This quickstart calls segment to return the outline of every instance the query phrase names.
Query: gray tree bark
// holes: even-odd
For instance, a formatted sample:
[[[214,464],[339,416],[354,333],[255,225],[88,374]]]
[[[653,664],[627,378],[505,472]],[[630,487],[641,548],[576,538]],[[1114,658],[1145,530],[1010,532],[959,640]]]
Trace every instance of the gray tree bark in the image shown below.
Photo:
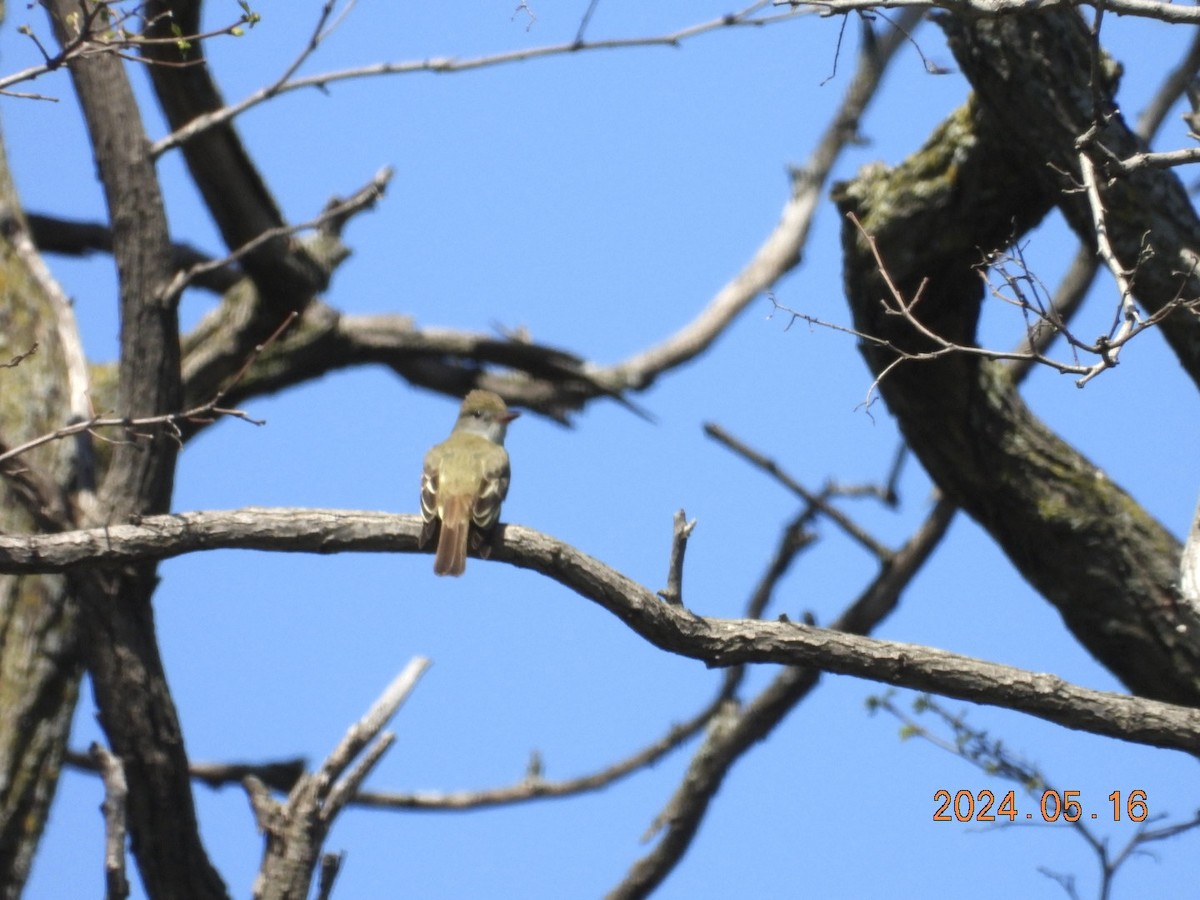
[[[901,353],[928,353],[938,345],[906,319],[884,310],[890,290],[862,233],[849,219],[842,228],[847,296],[859,331],[889,341],[861,345],[872,372],[884,376],[879,388],[908,442],[938,485],[988,531],[1028,581],[1055,606],[1076,638],[1135,693],[1183,704],[1200,703],[1200,615],[1179,601],[1180,546],[1174,537],[1104,473],[1030,412],[1001,364],[963,353],[894,364]],[[1094,224],[1074,181],[1079,171],[1077,140],[1102,116],[1092,153],[1127,155],[1140,147],[1113,103],[1109,69],[1074,10],[987,20],[941,19],[957,58],[978,92],[943,124],[920,151],[895,169],[871,166],[835,192],[840,211],[854,215],[874,241],[889,276],[907,302],[921,294],[913,314],[929,330],[960,345],[973,346],[984,287],[978,270],[991,253],[1007,247],[1056,205],[1084,237],[1095,243]],[[1200,225],[1176,176],[1170,170],[1146,170],[1107,184],[1104,193],[1110,231],[1122,259],[1134,260],[1144,234],[1155,251],[1139,268],[1134,283],[1137,298],[1151,311],[1200,286],[1191,264],[1200,248]],[[1179,315],[1162,322],[1164,333],[1194,379],[1198,373],[1196,317]]]

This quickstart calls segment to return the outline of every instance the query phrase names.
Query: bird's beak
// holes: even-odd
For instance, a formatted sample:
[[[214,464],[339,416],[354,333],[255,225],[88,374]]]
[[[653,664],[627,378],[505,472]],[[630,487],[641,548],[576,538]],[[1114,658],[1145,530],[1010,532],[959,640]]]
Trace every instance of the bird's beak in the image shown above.
[[[500,421],[506,425],[521,415],[520,411],[512,411],[510,410],[500,417]]]

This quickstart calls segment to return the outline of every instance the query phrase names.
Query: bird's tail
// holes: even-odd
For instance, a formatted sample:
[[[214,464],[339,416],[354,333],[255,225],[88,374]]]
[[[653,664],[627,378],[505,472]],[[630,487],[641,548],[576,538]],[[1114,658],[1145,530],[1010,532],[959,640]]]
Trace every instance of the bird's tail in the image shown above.
[[[469,497],[451,497],[446,500],[442,513],[440,533],[434,563],[434,571],[436,575],[460,576],[465,570],[469,534],[471,522]]]

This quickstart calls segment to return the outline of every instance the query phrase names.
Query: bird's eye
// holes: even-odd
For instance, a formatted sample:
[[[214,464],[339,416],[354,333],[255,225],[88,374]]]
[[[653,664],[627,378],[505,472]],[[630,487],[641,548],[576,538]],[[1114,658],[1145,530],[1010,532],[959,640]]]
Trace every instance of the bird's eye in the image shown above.
[[[472,412],[473,417],[478,418],[476,419],[482,418],[483,414],[481,410],[476,410]]]

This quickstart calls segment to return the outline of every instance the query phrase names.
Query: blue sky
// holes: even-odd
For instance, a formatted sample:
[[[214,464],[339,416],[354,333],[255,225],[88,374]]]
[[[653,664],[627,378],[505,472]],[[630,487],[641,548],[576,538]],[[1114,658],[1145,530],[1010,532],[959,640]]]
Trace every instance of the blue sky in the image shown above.
[[[803,162],[842,96],[853,66],[854,28],[833,76],[839,20],[811,16],[783,25],[705,35],[680,47],[583,54],[458,74],[372,78],[284,96],[241,117],[237,125],[290,221],[304,221],[390,163],[397,171],[383,203],[348,228],[352,250],[324,299],[347,314],[408,313],[422,326],[529,329],[533,338],[608,363],[658,342],[690,320],[768,235],[789,193],[786,166]],[[551,779],[585,774],[641,747],[706,704],[721,675],[651,648],[604,611],[529,572],[473,560],[464,579],[434,579],[429,556],[289,556],[226,551],[165,562],[156,606],[162,647],[190,753],[197,760],[321,759],[412,655],[435,663],[393,724],[399,740],[368,783],[376,789],[482,789],[518,781],[536,748]],[[759,298],[710,352],[635,398],[658,419],[651,425],[612,403],[594,403],[569,430],[527,414],[509,429],[514,481],[502,517],[567,540],[652,589],[664,585],[673,511],[699,519],[687,556],[686,602],[703,615],[738,616],[796,503],[781,488],[702,435],[702,422],[716,421],[811,486],[883,478],[899,440],[884,407],[860,408],[871,380],[849,336],[793,324]],[[1095,857],[1066,827],[1023,824],[996,830],[932,821],[935,791],[1011,787],[920,741],[901,741],[896,721],[865,711],[880,685],[828,675],[816,692],[732,770],[688,855],[657,896],[945,894],[1064,896],[1037,867],[1073,874],[1084,897],[1096,894]],[[326,845],[348,853],[335,895],[343,900],[397,895],[593,897],[612,887],[647,848],[638,839],[670,797],[695,745],[594,796],[472,813],[347,812]],[[196,440],[181,458],[176,510],[260,505],[416,511],[421,454],[449,430],[456,406],[367,367],[245,405],[266,427],[228,420]],[[1197,397],[1156,335],[1147,333],[1124,351],[1120,366],[1078,391],[1071,378],[1041,370],[1028,381],[1029,403],[1182,537],[1196,502]],[[1118,689],[973,523],[963,516],[878,634],[1058,675],[1091,688]],[[305,68],[306,74],[382,61],[482,54],[572,39],[586,3],[532,3],[534,21],[510,3],[358,4]],[[1184,819],[1198,807],[1192,759],[1072,732],[1005,711],[949,703],[1102,814],[1095,829],[1119,847],[1133,828],[1102,813],[1111,791],[1147,790],[1151,812]],[[62,103],[2,100],[7,150],[27,209],[100,220],[104,204],[65,74],[35,83]],[[960,75],[929,76],[911,47],[900,54],[863,125],[870,142],[842,158],[840,178],[871,161],[899,162],[968,92]],[[91,896],[101,891],[101,787],[92,776],[65,773],[27,896]],[[260,0],[261,23],[243,38],[210,42],[209,54],[227,99],[235,101],[277,76],[301,49],[321,4]],[[786,577],[771,611],[831,621],[875,572],[864,553],[823,523],[822,540]],[[196,787],[205,839],[234,896],[247,896],[262,848],[243,792]],[[776,288],[780,304],[845,324],[835,209],[824,203],[800,267]],[[1109,16],[1103,41],[1126,66],[1121,105],[1133,117],[1191,33]],[[50,261],[74,301],[89,354],[110,359],[117,343],[112,260]],[[1114,896],[1181,896],[1194,890],[1197,835],[1189,834],[1127,864]],[[601,2],[588,32],[596,37],[658,33],[731,10],[716,4]],[[175,155],[160,164],[174,236],[219,254],[220,241]],[[847,505],[881,539],[897,546],[928,511],[930,482],[910,460],[898,512]],[[1027,258],[1050,285],[1075,253],[1073,242],[1054,220],[1029,239]],[[33,65],[37,54],[13,27],[28,22],[45,33],[41,10],[14,7],[0,37],[0,69]],[[983,342],[1005,348],[1020,334],[1020,321],[999,305],[984,312]],[[82,748],[99,736],[86,686],[71,745]],[[954,65],[938,29],[925,24],[915,40],[933,62]],[[1101,278],[1085,322],[1106,322],[1116,297]],[[152,137],[165,133],[140,71],[133,72]],[[212,307],[213,297],[193,291],[182,302],[187,324]],[[235,18],[235,2],[208,3],[209,26]],[[1186,146],[1183,124],[1173,115],[1159,146]],[[774,675],[766,666],[749,677],[746,697]]]

